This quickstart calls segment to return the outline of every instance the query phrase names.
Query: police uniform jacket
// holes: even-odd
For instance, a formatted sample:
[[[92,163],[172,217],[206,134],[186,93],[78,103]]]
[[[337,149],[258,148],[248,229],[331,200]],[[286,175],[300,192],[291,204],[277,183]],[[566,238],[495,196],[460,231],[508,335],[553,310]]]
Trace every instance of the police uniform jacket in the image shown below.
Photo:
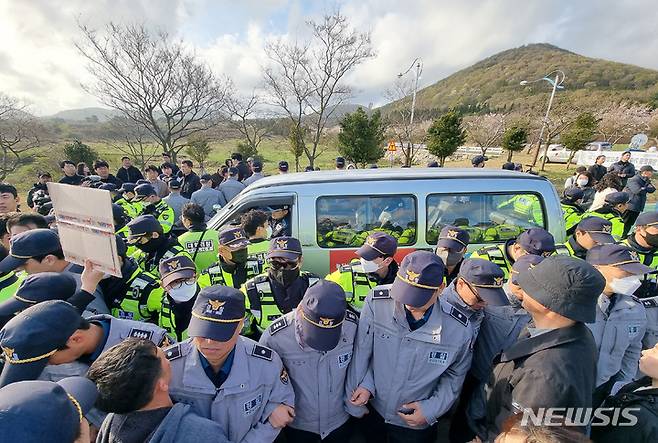
[[[593,335],[599,351],[597,370],[596,387],[601,385],[614,377],[614,382],[622,382],[626,383],[632,381],[636,373],[642,347],[642,341],[646,328],[646,316],[645,309],[635,297],[625,295],[615,294],[616,301],[610,310],[608,309],[611,302],[610,298],[602,293],[598,299],[595,322],[587,324]]]
[[[478,429],[478,435],[484,440],[488,437],[492,440],[500,433],[502,424],[509,416],[521,412],[526,408],[543,408],[591,407],[596,375],[597,350],[595,341],[586,325],[577,323],[569,327],[555,329],[533,336],[526,335],[499,356],[486,389],[487,403],[487,418],[485,428]]]
[[[390,285],[375,287],[367,299],[360,316],[354,358],[349,370],[349,385],[360,386],[371,392],[373,396],[371,404],[387,423],[409,428],[396,412],[405,403],[418,402],[428,425],[432,425],[447,412],[457,398],[472,357],[471,347],[472,331],[467,326],[469,321],[449,304],[439,298],[433,307],[426,324],[411,332],[405,313],[403,305],[394,301],[389,294]]]
[[[268,417],[279,404],[294,406],[294,393],[279,357],[275,352],[245,337],[240,336],[236,344],[234,358],[230,374],[219,390],[207,376],[203,368],[199,352],[189,339],[165,350],[166,357],[170,360],[172,373],[169,390],[172,401],[191,405],[195,413],[218,423],[227,433],[229,440],[233,442],[258,443],[273,441],[280,432],[268,422]]]
[[[341,339],[335,348],[327,352],[317,351],[303,344],[297,331],[297,315],[295,311],[288,313],[270,325],[260,338],[260,343],[273,349],[281,358],[288,372],[295,394],[295,418],[290,427],[317,434],[323,438],[346,422],[349,418],[345,404],[352,394],[345,392],[347,371],[352,357],[354,341],[356,334],[358,318],[354,313],[348,310],[342,326]]]

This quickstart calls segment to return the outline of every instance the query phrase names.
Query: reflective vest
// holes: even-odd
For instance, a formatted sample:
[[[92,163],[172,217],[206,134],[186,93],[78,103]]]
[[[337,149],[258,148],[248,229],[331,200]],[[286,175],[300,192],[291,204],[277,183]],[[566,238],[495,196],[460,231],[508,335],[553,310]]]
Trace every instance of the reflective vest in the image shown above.
[[[250,326],[255,326],[257,330],[261,333],[274,321],[278,318],[283,315],[276,303],[271,285],[267,274],[261,274],[246,282],[241,289],[245,294],[246,308],[249,314],[245,322],[245,330]],[[308,280],[308,287],[320,280],[312,274],[302,271],[299,278],[303,278]],[[251,299],[260,301],[260,309],[251,306]]]
[[[325,234],[322,239],[320,244],[326,247],[345,246],[350,246],[358,244],[357,236],[358,234],[355,230],[347,228],[339,228]]]
[[[505,250],[506,244],[502,244],[500,245],[492,245],[483,247],[472,254],[469,258],[479,258],[487,260],[498,265],[503,270],[506,280],[508,279],[512,264],[507,257]]]
[[[412,227],[411,227],[404,229],[398,238],[398,244],[401,245],[410,245],[414,243],[415,242],[416,234],[416,228]]]
[[[565,204],[561,204],[562,209],[564,214],[565,225],[567,234],[572,234],[576,226],[583,218],[583,214],[581,210],[576,206],[569,205]]]
[[[370,278],[364,271],[358,260],[356,260],[348,264],[342,265],[335,271],[327,276],[326,279],[335,282],[345,291],[347,302],[358,312],[360,312],[365,300],[371,289],[379,284]]]
[[[233,287],[233,275],[225,271],[219,263],[215,263],[202,272],[199,276],[197,280],[201,287],[213,286],[217,285],[224,286]]]
[[[219,236],[217,231],[213,229],[208,229],[203,231],[188,231],[179,236],[179,242],[191,256],[195,264],[197,273],[199,273],[211,266],[217,261],[217,257],[219,245]]]
[[[122,207],[127,216],[132,219],[136,217],[137,215],[137,209],[134,203],[129,202],[129,201],[122,197],[115,201],[115,203]]]
[[[537,196],[521,194],[515,196],[499,205],[498,208],[500,209],[505,207],[511,205],[516,216],[524,220],[538,225],[543,227],[543,214],[540,202]]]
[[[523,232],[523,228],[514,225],[508,224],[501,224],[484,229],[481,242],[485,243],[501,241],[505,241],[516,238]],[[471,238],[471,242],[476,243]]]
[[[594,211],[585,213],[582,217],[583,219],[590,216],[594,216],[602,218],[607,220],[612,223],[612,229],[611,233],[616,241],[620,241],[623,235],[624,227],[624,222],[622,218],[617,214],[612,212],[606,213],[601,213]]]
[[[159,262],[168,258],[178,256],[185,256],[191,259],[191,258],[185,249],[179,244],[174,244],[168,248],[166,252],[157,261],[155,257],[149,258],[149,254],[148,254],[138,248],[131,256],[137,263],[140,268],[158,278],[160,278],[159,269]]]
[[[247,273],[247,278],[248,280],[263,273],[269,267],[266,258],[269,247],[269,241],[264,239],[261,241],[255,241],[248,245],[247,249],[248,253],[248,257],[246,265]]]
[[[176,317],[172,307],[171,298],[163,291],[161,302],[161,307],[158,320],[158,325],[169,332],[172,336],[176,337],[178,342],[185,340],[189,337],[187,329],[186,329],[179,334],[176,327]],[[197,279],[198,289],[199,290],[204,288],[210,285],[206,282],[202,281]],[[196,296],[198,295],[198,290]]]
[[[27,275],[27,274],[23,272],[16,274],[12,271],[0,276],[0,287],[3,287],[0,290],[0,302],[3,302],[13,297],[17,290],[20,285]]]
[[[140,201],[140,207],[137,215],[153,215],[161,225],[165,234],[170,232],[175,221],[175,215],[173,209],[163,200],[161,200],[154,204],[145,204]]]
[[[155,323],[160,310],[160,306],[164,291],[155,276],[138,268],[133,273],[128,280],[128,288],[118,307],[112,308],[112,315],[118,318],[139,321],[146,321]]]

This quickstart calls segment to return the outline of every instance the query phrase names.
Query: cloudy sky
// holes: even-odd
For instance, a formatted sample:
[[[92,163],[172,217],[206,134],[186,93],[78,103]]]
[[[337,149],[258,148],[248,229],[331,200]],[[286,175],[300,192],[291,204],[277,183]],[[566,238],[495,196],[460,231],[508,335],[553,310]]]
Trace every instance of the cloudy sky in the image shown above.
[[[364,0],[305,1],[261,0],[0,0],[0,91],[28,101],[36,115],[48,115],[61,110],[98,105],[97,101],[82,90],[79,84],[88,80],[84,63],[72,44],[80,38],[77,21],[101,28],[107,21],[144,23],[153,28],[163,29],[193,45],[216,73],[229,75],[239,89],[248,92],[259,85],[264,43],[270,39],[299,36],[305,32],[305,21],[340,8],[357,29],[370,32],[377,57],[358,67],[347,80],[356,87],[353,103],[385,103],[383,93],[415,57],[421,56],[425,65],[420,86],[427,85],[496,52],[529,43],[547,42],[584,55],[629,63],[658,69],[658,37],[655,28],[655,0]]]

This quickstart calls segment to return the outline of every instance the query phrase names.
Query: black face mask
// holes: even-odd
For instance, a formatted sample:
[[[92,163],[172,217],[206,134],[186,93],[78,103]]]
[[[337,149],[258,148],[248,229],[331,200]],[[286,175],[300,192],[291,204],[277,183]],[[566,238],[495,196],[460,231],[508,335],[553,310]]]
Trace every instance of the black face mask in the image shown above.
[[[658,234],[653,234],[645,233],[643,237],[646,242],[652,247],[654,248],[658,248]]]
[[[462,260],[463,256],[462,254],[457,252],[449,251],[446,261],[446,266],[450,267],[455,266]]]
[[[269,275],[283,286],[288,287],[292,285],[294,281],[298,279],[300,275],[300,268],[291,269],[279,269],[269,268]]]
[[[241,265],[246,263],[248,259],[248,253],[247,249],[244,249],[236,251],[232,251],[231,255],[232,255],[231,261],[236,264],[240,264]]]
[[[164,237],[162,236],[157,237],[159,238],[151,238],[147,243],[143,244],[138,244],[137,247],[143,251],[147,253],[151,253],[158,250],[158,249],[163,243]]]

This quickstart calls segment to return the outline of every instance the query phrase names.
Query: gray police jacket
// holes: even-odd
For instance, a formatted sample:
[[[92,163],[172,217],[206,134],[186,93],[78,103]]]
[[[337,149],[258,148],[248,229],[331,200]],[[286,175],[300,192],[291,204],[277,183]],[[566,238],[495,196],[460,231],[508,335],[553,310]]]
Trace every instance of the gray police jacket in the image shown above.
[[[640,299],[640,301],[646,309],[647,321],[647,328],[643,340],[642,338],[643,349],[652,349],[658,342],[658,295],[653,297]]]
[[[468,325],[467,319],[450,304],[438,298],[426,324],[412,332],[406,319],[403,305],[394,301],[389,294],[390,284],[373,288],[367,298],[360,317],[353,361],[349,369],[348,390],[352,385],[362,387],[373,393],[371,404],[387,422],[398,426],[409,427],[397,414],[398,409],[405,403],[418,402],[422,413],[429,425],[435,424],[441,416],[448,411],[457,398],[472,359],[471,347],[473,334]]]
[[[642,347],[642,339],[645,333],[647,322],[645,308],[636,298],[626,295],[616,295],[618,299],[607,316],[605,312],[610,302],[609,298],[602,293],[598,299],[595,322],[587,324],[595,339],[599,353],[596,384],[597,387],[608,381],[611,377],[615,377],[615,382],[622,382],[627,383],[633,380],[636,373]]]
[[[273,428],[268,419],[273,410],[281,403],[294,407],[294,392],[278,355],[270,349],[262,346],[250,339],[240,336],[237,341],[232,368],[228,377],[218,390],[205,373],[197,350],[190,339],[164,350],[165,355],[171,362],[172,377],[170,383],[169,392],[173,401],[191,405],[195,413],[218,423],[225,430],[230,441],[237,442],[261,443],[274,441],[281,430]]]
[[[297,316],[295,311],[288,313],[270,325],[261,336],[260,343],[273,349],[279,354],[289,374],[295,394],[295,418],[290,427],[317,434],[323,438],[346,422],[349,418],[345,405],[352,393],[345,393],[345,383],[349,364],[352,357],[354,341],[356,334],[358,318],[354,313],[348,310],[342,326],[341,339],[335,348],[327,352],[321,352],[300,344],[297,338]]]
[[[91,322],[102,320],[110,320],[110,327],[108,337],[101,353],[128,338],[136,338],[145,339],[151,341],[158,346],[168,346],[176,341],[170,337],[165,330],[156,325],[147,323],[124,319],[120,319],[107,315],[96,315],[87,319]],[[89,368],[88,364],[78,361],[59,365],[48,365],[43,371],[39,379],[53,381],[55,382],[67,377],[76,376],[85,376]],[[106,414],[96,409],[92,409],[87,416],[91,423],[98,427],[100,426]]]

